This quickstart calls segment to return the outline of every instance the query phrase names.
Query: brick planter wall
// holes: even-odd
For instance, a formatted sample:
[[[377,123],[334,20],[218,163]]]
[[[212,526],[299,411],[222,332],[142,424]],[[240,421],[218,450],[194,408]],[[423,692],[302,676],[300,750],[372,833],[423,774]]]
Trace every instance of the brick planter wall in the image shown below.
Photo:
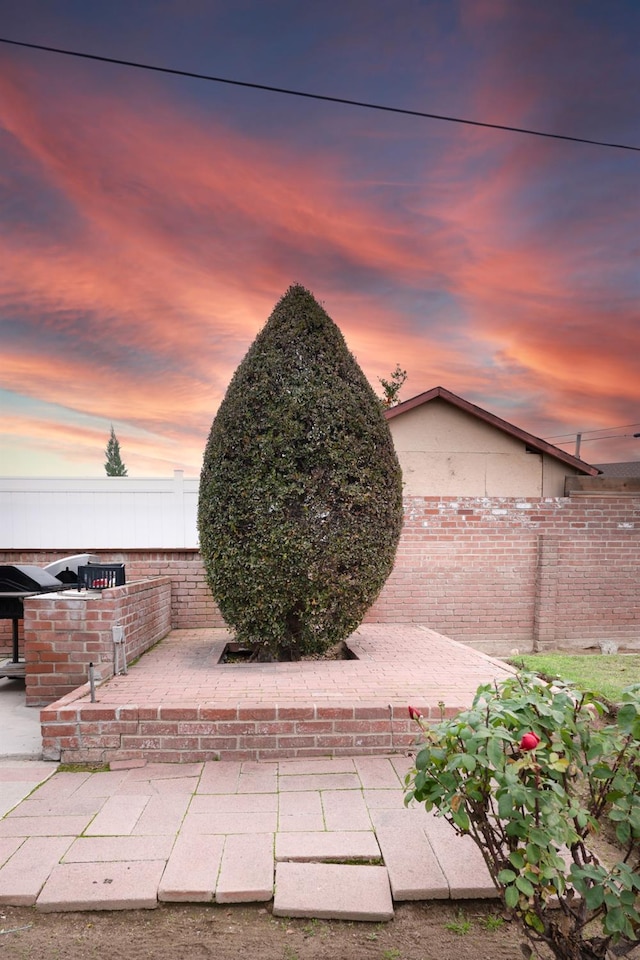
[[[640,496],[610,495],[522,500],[503,498],[408,498],[405,502],[405,522],[394,571],[365,620],[369,622],[421,623],[486,652],[498,654],[556,647],[579,650],[597,646],[600,641],[611,640],[628,650],[640,650],[640,606],[637,601],[640,578]],[[126,562],[127,579],[165,576],[171,579],[171,627],[180,628],[224,625],[207,587],[198,550],[155,550],[97,551],[104,562]],[[61,556],[61,551],[0,551],[0,563],[46,563]],[[0,620],[0,649],[8,656],[11,648],[11,622]]]
[[[89,593],[76,594],[71,599],[71,593],[27,598],[24,602],[24,655],[26,663],[26,705],[31,706],[44,706],[73,691],[87,680],[90,662],[94,664],[96,679],[106,679],[114,674],[114,648],[112,627],[119,623],[124,629],[126,657],[128,664],[168,633],[171,628],[171,581],[167,578],[156,578],[152,580],[133,582],[97,594]]]
[[[73,694],[41,711],[44,759],[83,763],[152,758],[156,762],[194,762],[216,758],[239,760],[271,760],[295,757],[374,755],[404,752],[416,742],[415,723],[408,718],[404,706],[391,718],[387,707],[317,705],[311,706],[246,705],[224,708],[197,706],[103,707],[99,703],[75,705]],[[440,711],[433,707],[433,717],[440,717]],[[428,708],[423,708],[424,717],[428,718]],[[87,693],[84,687],[77,694]]]

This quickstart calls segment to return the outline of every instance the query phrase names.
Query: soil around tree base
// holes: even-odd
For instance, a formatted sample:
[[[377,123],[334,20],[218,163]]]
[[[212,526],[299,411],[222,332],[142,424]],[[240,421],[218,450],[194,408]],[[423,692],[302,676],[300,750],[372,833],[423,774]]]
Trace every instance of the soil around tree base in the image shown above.
[[[0,907],[0,956],[5,960],[30,960],[36,956],[52,960],[166,960],[234,960],[251,957],[267,960],[432,960],[517,960],[523,956],[520,947],[525,938],[517,924],[502,919],[498,902],[480,901],[432,901],[396,905],[395,919],[387,923],[374,923],[280,918],[272,916],[270,909],[259,905],[202,905],[162,904],[154,910],[77,913],[41,913],[32,907]]]

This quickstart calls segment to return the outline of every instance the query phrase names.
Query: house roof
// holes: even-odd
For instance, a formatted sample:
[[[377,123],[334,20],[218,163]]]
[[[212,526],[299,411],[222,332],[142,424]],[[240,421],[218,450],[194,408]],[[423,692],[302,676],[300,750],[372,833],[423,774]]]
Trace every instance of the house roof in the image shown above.
[[[633,477],[640,477],[640,460],[635,461],[602,463],[597,465],[602,474],[606,477],[626,478]]]
[[[532,451],[548,455],[589,476],[596,476],[600,473],[599,469],[571,455],[559,448],[541,439],[464,399],[442,387],[438,386],[385,410],[385,419],[390,420],[438,398],[447,402],[461,410],[494,427],[525,444]]]

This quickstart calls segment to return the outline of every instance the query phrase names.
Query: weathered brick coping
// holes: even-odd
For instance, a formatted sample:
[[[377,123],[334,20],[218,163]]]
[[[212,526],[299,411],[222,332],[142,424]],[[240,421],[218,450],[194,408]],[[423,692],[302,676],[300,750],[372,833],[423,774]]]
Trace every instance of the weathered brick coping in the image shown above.
[[[44,757],[69,762],[103,762],[142,759],[188,763],[209,759],[280,759],[308,756],[370,755],[404,751],[414,743],[417,731],[407,712],[408,702],[419,708],[427,719],[441,716],[441,702],[449,716],[468,706],[478,685],[506,674],[510,667],[419,625],[374,625],[363,625],[348,641],[359,660],[286,664],[217,665],[221,645],[227,638],[225,631],[175,631],[135,665],[127,676],[116,676],[98,688],[96,704],[90,702],[87,684],[41,711]]]

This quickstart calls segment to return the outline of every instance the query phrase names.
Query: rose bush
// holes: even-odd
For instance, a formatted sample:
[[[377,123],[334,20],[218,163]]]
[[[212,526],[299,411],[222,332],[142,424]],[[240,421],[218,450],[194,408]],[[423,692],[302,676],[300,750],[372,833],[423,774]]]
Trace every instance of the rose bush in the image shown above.
[[[458,833],[470,835],[479,847],[506,908],[522,923],[528,937],[527,954],[533,955],[544,942],[559,960],[593,960],[629,954],[638,948],[640,929],[640,787],[637,774],[640,764],[640,684],[626,689],[614,723],[594,723],[594,717],[604,717],[606,707],[592,696],[563,683],[546,684],[531,674],[509,678],[500,685],[479,687],[470,710],[430,726],[410,707],[410,714],[420,726],[425,742],[416,757],[415,768],[407,777],[405,803],[417,801],[443,815]],[[621,852],[617,862],[608,866],[598,860],[590,841],[606,820],[611,825]]]

